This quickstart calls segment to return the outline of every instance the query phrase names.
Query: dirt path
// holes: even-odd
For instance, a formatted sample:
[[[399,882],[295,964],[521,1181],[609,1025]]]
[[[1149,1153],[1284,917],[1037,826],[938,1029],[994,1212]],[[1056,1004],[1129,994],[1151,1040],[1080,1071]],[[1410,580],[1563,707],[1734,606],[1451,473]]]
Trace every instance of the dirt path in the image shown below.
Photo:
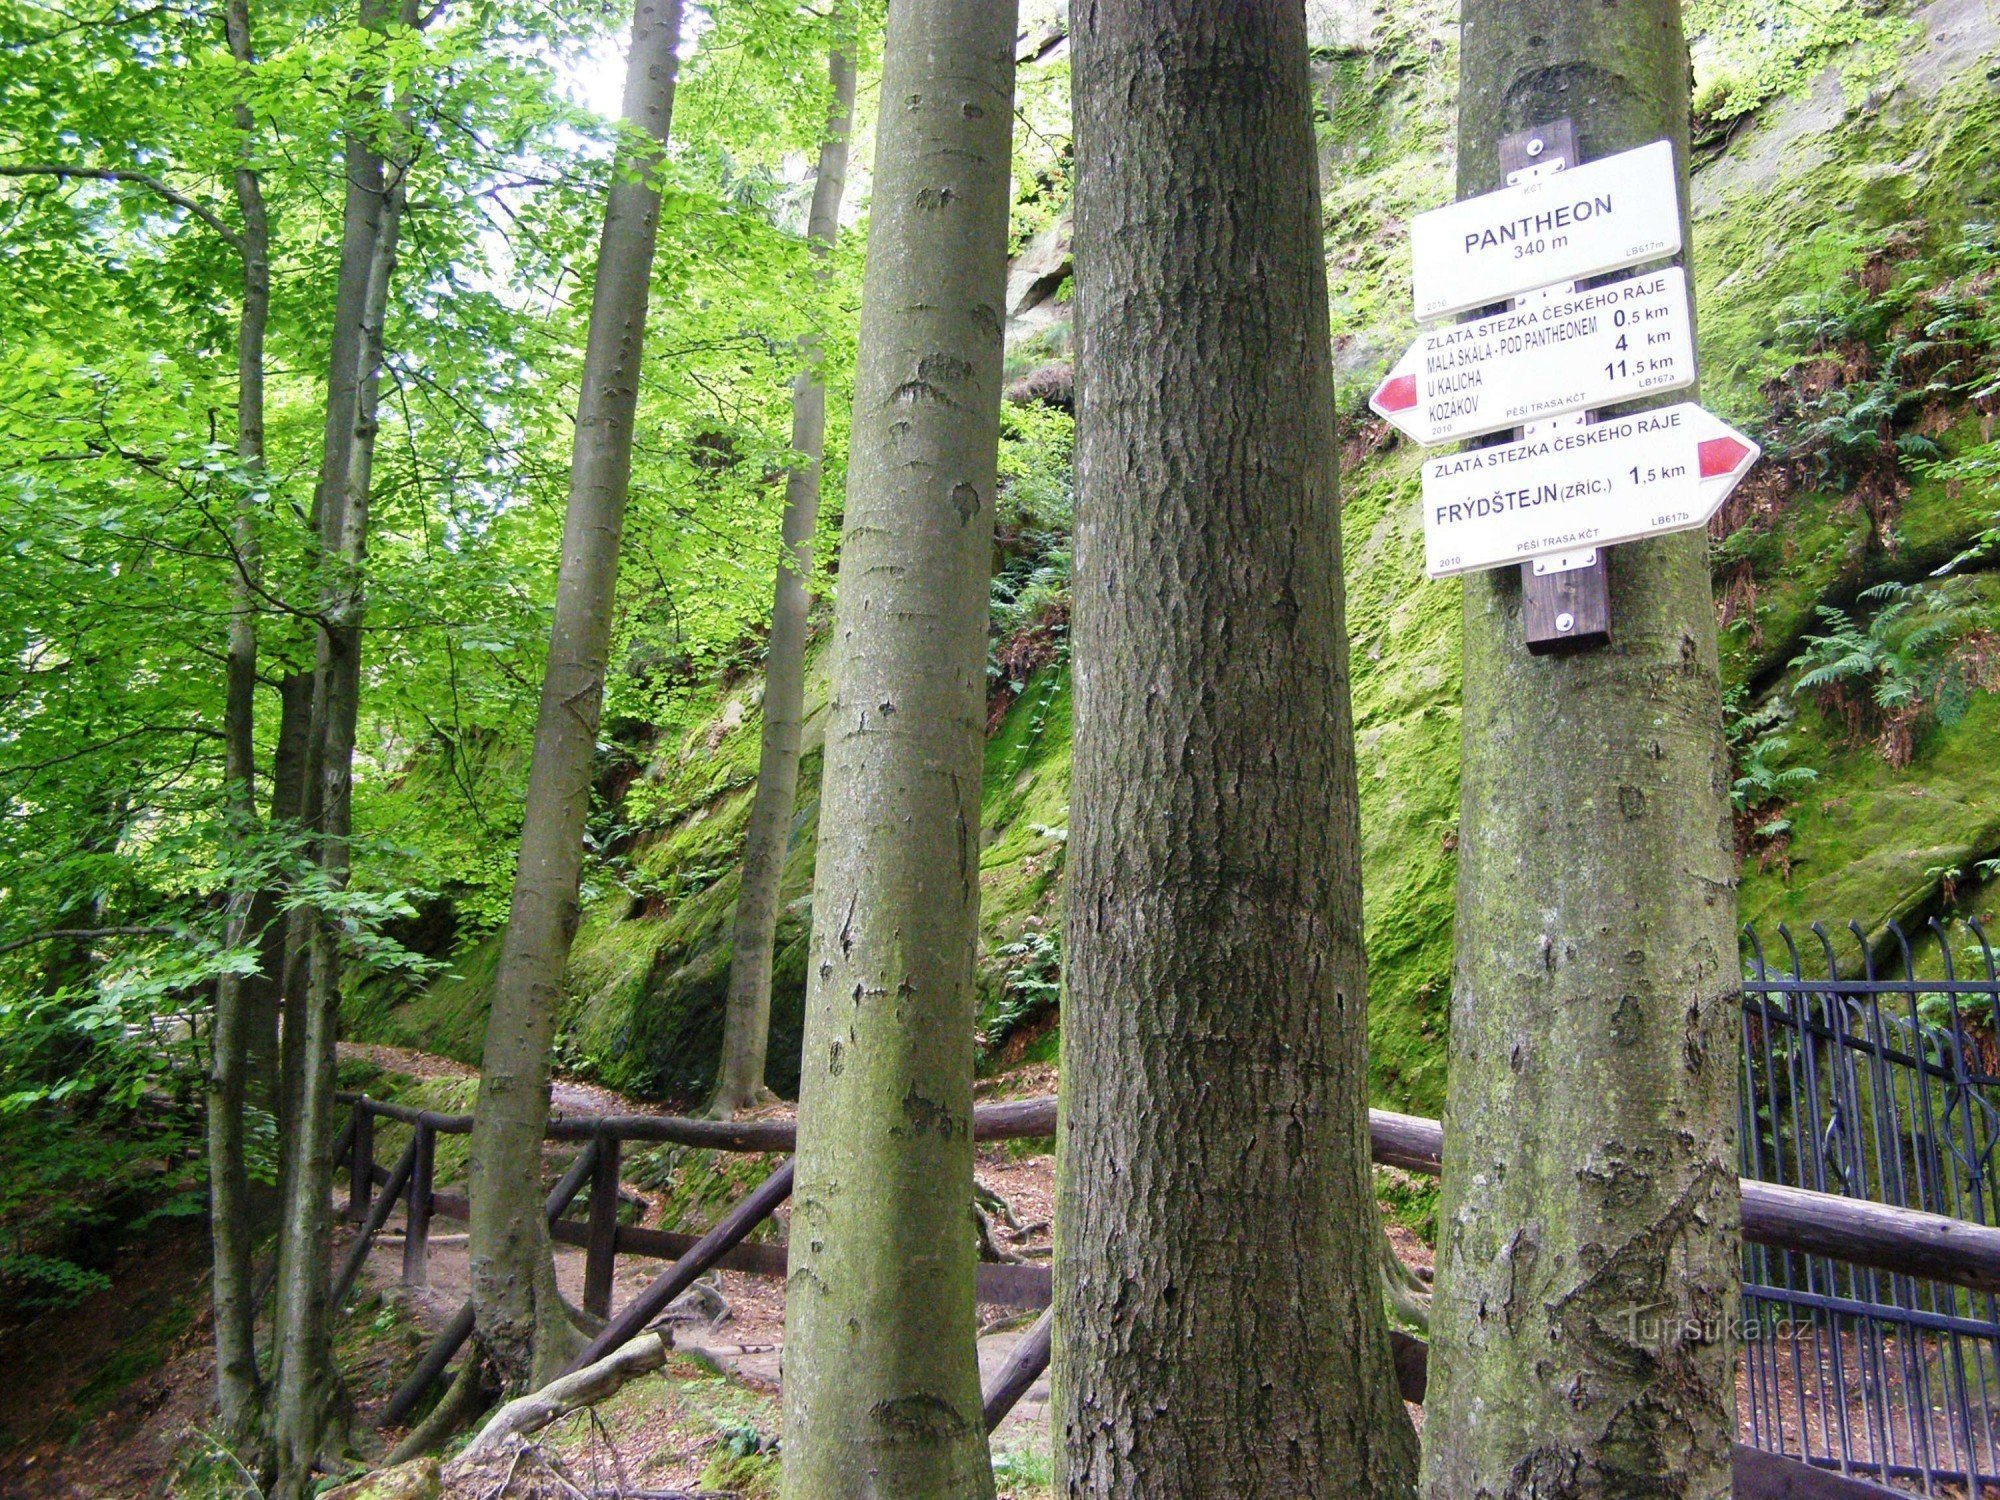
[[[367,1061],[382,1069],[418,1079],[453,1078],[476,1078],[478,1070],[448,1057],[386,1044],[339,1042],[338,1055],[341,1060]],[[657,1107],[638,1102],[591,1082],[558,1076],[551,1080],[551,1109],[556,1113],[566,1115],[657,1112]]]

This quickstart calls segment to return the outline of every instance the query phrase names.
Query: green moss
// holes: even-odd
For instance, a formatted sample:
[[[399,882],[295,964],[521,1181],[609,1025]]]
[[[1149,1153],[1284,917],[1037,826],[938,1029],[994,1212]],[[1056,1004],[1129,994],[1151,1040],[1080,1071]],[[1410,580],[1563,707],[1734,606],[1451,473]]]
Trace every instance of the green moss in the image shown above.
[[[1739,907],[1744,921],[1766,932],[1782,921],[1800,929],[1816,919],[1837,926],[1854,919],[1873,935],[1890,919],[1914,928],[1940,907],[1941,877],[2000,851],[2000,783],[1993,775],[1993,746],[2000,743],[2000,695],[1976,692],[1956,724],[1932,726],[1921,738],[1908,768],[1890,767],[1872,745],[1833,747],[1838,735],[1810,708],[1801,711],[1796,738],[1821,749],[1820,777],[1795,799],[1788,868],[1749,866],[1744,875]]]
[[[1369,966],[1370,1091],[1379,1104],[1432,1113],[1442,1106],[1450,972],[1459,762],[1459,646],[1461,585],[1422,580],[1422,536],[1416,502],[1419,453],[1400,445],[1346,478],[1343,527],[1353,707],[1361,810],[1365,932]]]
[[[783,1157],[739,1154],[667,1145],[642,1152],[631,1160],[623,1174],[630,1181],[660,1195],[660,1216],[656,1226],[662,1230],[701,1234],[716,1223],[726,1210],[743,1199],[781,1164]],[[782,1238],[782,1229],[776,1220],[768,1220],[752,1233],[752,1239],[771,1241]]]
[[[1441,1185],[1438,1179],[1414,1175],[1394,1168],[1378,1166],[1373,1169],[1373,1184],[1375,1199],[1389,1221],[1405,1229],[1428,1245],[1435,1246]]]
[[[354,1040],[407,1047],[439,1054],[472,1067],[480,1065],[492,987],[500,959],[501,934],[494,932],[463,941],[449,956],[443,973],[415,990],[398,978],[367,978],[350,986],[343,1009],[347,1035]]]

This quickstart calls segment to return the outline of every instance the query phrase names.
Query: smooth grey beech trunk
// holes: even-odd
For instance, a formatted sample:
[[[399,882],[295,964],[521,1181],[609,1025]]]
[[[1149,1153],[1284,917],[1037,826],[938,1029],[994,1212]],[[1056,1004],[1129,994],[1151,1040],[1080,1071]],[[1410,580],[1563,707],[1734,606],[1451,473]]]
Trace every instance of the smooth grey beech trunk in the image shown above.
[[[537,718],[519,858],[487,1032],[471,1142],[471,1276],[480,1345],[508,1387],[539,1386],[558,1374],[579,1345],[557,1291],[544,1213],[540,1165],[556,1004],[577,916],[578,887],[608,655],[660,201],[655,175],[672,118],[682,9],[680,0],[638,0],[634,13],[623,104],[625,118],[656,145],[638,156],[621,153],[608,194],[589,320],[551,641]]]
[[[1065,1497],[1290,1500],[1409,1496],[1417,1474],[1416,1438],[1398,1396],[1379,1282],[1378,1224],[1367,1159],[1360,848],[1341,578],[1332,374],[1303,6],[1183,0],[1093,0],[1073,17],[1079,414],[1074,636],[1075,712],[1057,1200],[1055,1430],[1059,1493]]]
[[[304,999],[300,1090],[288,1129],[296,1138],[296,1155],[282,1211],[277,1313],[278,1372],[273,1417],[277,1470],[272,1500],[301,1500],[313,1490],[313,1470],[333,1432],[338,1383],[330,1348],[331,1193],[335,1063],[342,960],[339,925],[323,916],[311,923]],[[353,429],[345,444],[346,467],[337,497],[329,490],[321,507],[319,534],[325,575],[317,640],[313,718],[317,768],[316,864],[330,894],[346,889],[350,860],[352,769],[358,718],[366,556],[385,326],[411,164],[408,156],[384,161],[374,243],[370,246],[354,355]],[[399,121],[403,150],[416,150],[406,114]],[[402,25],[415,26],[414,0],[402,0]]]
[[[218,977],[213,1016],[207,1101],[217,1398],[222,1438],[254,1468],[261,1468],[263,1382],[256,1355],[252,1196],[245,1154],[245,1110],[255,1037],[274,1013],[275,986],[267,975],[228,973]],[[224,772],[228,837],[241,849],[257,832],[254,745],[260,541],[256,497],[264,465],[264,352],[270,300],[269,219],[255,162],[256,123],[247,103],[238,101],[231,112],[240,158],[233,181],[242,225],[238,248],[244,282],[238,324],[236,454],[245,476],[231,532],[235,556],[225,669]],[[226,940],[233,946],[262,937],[249,926],[259,904],[257,883],[240,875],[228,901]],[[231,54],[242,67],[254,62],[247,0],[227,0],[224,23]],[[275,1058],[265,1051],[261,1093],[270,1104]]]
[[[1518,568],[1480,574],[1465,581],[1463,763],[1458,910],[1439,1257],[1426,1424],[1425,1488],[1429,1497],[1726,1497],[1735,1427],[1730,1319],[1738,1305],[1735,1033],[1739,986],[1727,771],[1705,537],[1696,531],[1610,551],[1611,646],[1563,658],[1525,652]],[[1586,161],[1665,137],[1673,142],[1686,179],[1690,67],[1675,0],[1464,0],[1458,187],[1463,196],[1501,185],[1496,143],[1505,132],[1570,116]]]
[[[770,1019],[773,957],[780,888],[794,812],[800,754],[813,540],[817,524],[825,427],[825,393],[818,337],[809,335],[799,343],[804,366],[794,379],[792,441],[795,458],[788,477],[763,696],[759,774],[745,839],[740,895],[735,909],[730,984],[717,1089],[709,1112],[724,1118],[763,1099]],[[824,259],[837,238],[854,108],[855,70],[851,56],[835,49],[828,59],[834,99],[822,139],[806,235],[815,254]]]
[[[831,669],[789,1265],[782,1494],[789,1500],[968,1500],[994,1494],[976,1362],[971,1124],[985,650],[1000,400],[1016,14],[1013,0],[890,0]]]
[[[351,128],[342,139],[343,217],[330,341],[320,457],[311,510],[315,565],[324,565],[329,510],[341,505],[354,435],[360,337],[370,264],[378,234],[383,197],[383,161],[368,134]],[[283,1022],[280,1063],[280,1114],[286,1126],[279,1138],[280,1204],[292,1202],[300,1139],[294,1128],[305,1086],[307,982],[314,915],[302,906],[285,922],[285,949],[280,979]],[[317,830],[320,818],[320,769],[323,759],[323,720],[317,668],[288,679],[303,699],[305,729],[297,745],[298,821],[303,830]],[[360,0],[358,13],[361,26],[380,30],[394,13],[388,0]],[[281,1230],[278,1277],[285,1281],[293,1253],[326,1256],[328,1249],[296,1244]],[[358,114],[371,106],[366,69],[357,70],[350,92],[350,105]]]

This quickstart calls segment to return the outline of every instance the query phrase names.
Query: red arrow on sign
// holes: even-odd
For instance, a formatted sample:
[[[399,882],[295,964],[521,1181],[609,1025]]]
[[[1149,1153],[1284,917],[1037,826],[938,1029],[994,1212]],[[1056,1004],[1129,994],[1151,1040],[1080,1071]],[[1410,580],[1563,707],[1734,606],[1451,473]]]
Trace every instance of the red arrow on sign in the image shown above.
[[[1417,405],[1417,380],[1414,374],[1396,375],[1385,381],[1375,394],[1371,403],[1378,412],[1384,414],[1409,410]]]
[[[1746,457],[1754,457],[1754,450],[1732,435],[1705,440],[1699,443],[1697,451],[1700,478],[1705,480],[1733,474]]]

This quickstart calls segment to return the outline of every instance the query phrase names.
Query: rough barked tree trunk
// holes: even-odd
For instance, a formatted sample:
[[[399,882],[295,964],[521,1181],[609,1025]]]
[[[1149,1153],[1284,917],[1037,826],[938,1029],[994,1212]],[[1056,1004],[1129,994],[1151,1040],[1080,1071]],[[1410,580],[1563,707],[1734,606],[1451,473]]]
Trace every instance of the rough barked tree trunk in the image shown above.
[[[782,528],[783,551],[776,577],[763,700],[759,774],[745,839],[740,895],[735,909],[730,983],[718,1084],[710,1112],[724,1118],[762,1099],[770,1018],[773,954],[781,883],[794,811],[802,729],[812,544],[818,516],[825,423],[825,394],[818,337],[809,334],[799,343],[804,366],[794,379],[792,447],[796,458],[788,477]],[[854,106],[855,68],[851,57],[836,49],[828,60],[834,100],[821,146],[807,229],[810,246],[822,259],[830,252],[838,232]]]
[[[658,146],[638,156],[621,155],[608,193],[588,328],[550,650],[539,705],[519,858],[486,1037],[471,1145],[471,1275],[479,1342],[508,1387],[539,1386],[559,1373],[579,1345],[556,1288],[539,1171],[556,1003],[577,917],[578,888],[610,639],[660,200],[656,174],[671,124],[682,8],[680,0],[638,0],[634,14],[623,105],[625,118]]]
[[[831,674],[788,1283],[783,1494],[790,1500],[964,1500],[994,1494],[976,1365],[971,1120],[986,620],[999,420],[1016,6],[1011,0],[893,0],[889,6]]]
[[[273,987],[262,975],[220,975],[216,987],[207,1106],[213,1261],[212,1285],[220,1426],[223,1439],[252,1467],[261,1467],[263,1385],[255,1351],[254,1224],[245,1149],[246,1079],[257,1031]],[[231,533],[235,555],[225,672],[224,745],[225,812],[231,840],[246,850],[257,833],[254,744],[260,539],[256,504],[264,465],[264,350],[270,298],[268,215],[255,162],[256,123],[246,101],[232,107],[240,158],[233,180],[242,226],[238,248],[244,277],[237,346],[237,456],[244,475]],[[249,926],[258,904],[258,883],[243,872],[228,899],[226,940],[232,947],[261,938]],[[254,62],[247,0],[227,0],[224,22],[231,54],[245,69]]]
[[[1483,573],[1465,581],[1463,766],[1459,890],[1440,1250],[1427,1407],[1425,1489],[1434,1500],[1480,1497],[1717,1497],[1729,1494],[1734,1397],[1728,1320],[1737,1310],[1736,1022],[1738,979],[1734,889],[1713,609],[1704,537],[1699,531],[1616,548],[1608,555],[1612,645],[1578,655],[1533,657],[1524,650],[1519,569]],[[1504,133],[1567,115],[1576,122],[1585,161],[1665,137],[1687,165],[1689,64],[1676,0],[1464,0],[1458,189],[1466,196],[1502,185],[1496,145]]]
[[[1380,1288],[1378,1228],[1367,1159],[1360,847],[1341,581],[1332,377],[1303,7],[1191,0],[1098,0],[1077,10],[1073,38],[1079,406],[1074,653],[1076,688],[1055,1274],[1058,1492],[1068,1497],[1295,1500],[1409,1496],[1417,1474],[1416,1438],[1399,1400]]]
[[[273,1415],[278,1464],[272,1500],[299,1500],[312,1490],[313,1468],[330,1436],[338,1382],[331,1358],[329,1293],[335,1060],[340,994],[340,924],[323,916],[311,923],[300,1047],[303,1056],[296,1116],[287,1122],[297,1153],[283,1211],[276,1329],[279,1374]],[[319,531],[325,575],[318,633],[313,717],[317,770],[317,863],[325,890],[335,895],[346,888],[350,859],[352,766],[358,720],[365,570],[384,334],[410,166],[416,147],[406,114],[398,123],[403,155],[384,163],[375,238],[368,257],[354,357],[353,430],[346,442],[346,467],[337,503],[322,505]],[[402,25],[415,25],[413,0],[403,0]]]

